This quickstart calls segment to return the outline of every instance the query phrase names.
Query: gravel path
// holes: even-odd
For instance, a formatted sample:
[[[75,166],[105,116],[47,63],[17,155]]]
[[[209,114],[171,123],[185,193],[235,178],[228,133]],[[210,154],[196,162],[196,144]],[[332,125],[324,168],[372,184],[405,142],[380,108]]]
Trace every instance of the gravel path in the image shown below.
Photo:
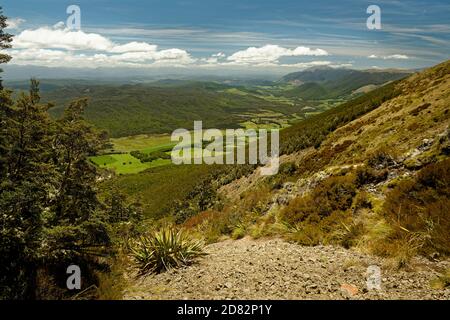
[[[229,240],[209,245],[206,248],[208,255],[192,266],[155,275],[131,279],[129,288],[124,292],[124,299],[450,299],[450,288],[436,290],[430,288],[430,281],[438,276],[440,272],[450,267],[450,261],[431,262],[423,258],[416,258],[412,264],[413,271],[399,271],[386,267],[383,259],[339,247],[325,246],[307,247],[289,243],[279,239],[265,240],[254,240],[246,238],[237,241]],[[367,267],[377,265],[381,270],[381,290],[367,290]]]

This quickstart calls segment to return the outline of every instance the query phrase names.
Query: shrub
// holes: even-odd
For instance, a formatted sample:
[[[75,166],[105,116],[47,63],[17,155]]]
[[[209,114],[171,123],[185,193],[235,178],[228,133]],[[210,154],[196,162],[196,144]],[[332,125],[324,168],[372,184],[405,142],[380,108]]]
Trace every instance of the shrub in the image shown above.
[[[204,223],[206,223],[217,218],[217,217],[219,213],[215,211],[209,210],[210,211],[205,211],[197,214],[189,218],[182,224],[183,228],[190,229],[196,228],[197,227]]]
[[[359,187],[372,183],[378,183],[384,181],[388,178],[388,171],[387,169],[379,170],[373,169],[372,167],[364,166],[365,167],[358,168],[356,172],[356,183]]]
[[[372,203],[369,197],[369,194],[365,191],[360,191],[355,198],[353,207],[354,209],[354,211],[361,209],[372,209],[373,207]]]
[[[158,273],[168,270],[168,269],[181,267],[192,263],[195,258],[206,254],[203,252],[203,241],[195,240],[182,231],[177,231],[172,228],[166,227],[148,236],[142,236],[131,245],[131,253],[139,269],[139,274]]]
[[[340,240],[340,245],[341,245],[345,248],[349,248],[357,245],[360,238],[365,232],[366,231],[363,223],[359,222],[360,223],[351,223],[350,225],[346,225],[343,221],[342,224],[344,228],[341,239]]]
[[[308,194],[293,199],[280,213],[281,220],[291,226],[291,231],[287,239],[306,245],[316,245],[320,243],[353,243],[352,239],[342,239],[347,232],[346,226],[351,223],[352,216],[350,211],[356,192],[355,179],[353,175],[346,176],[333,176],[321,182]]]
[[[438,163],[429,165],[420,171],[415,179],[401,181],[393,190],[388,193],[383,209],[386,220],[392,226],[393,230],[385,241],[391,242],[395,241],[410,242],[419,237],[420,246],[416,247],[418,252],[424,254],[431,254],[435,252],[441,253],[446,255],[450,254],[450,217],[448,213],[448,208],[450,208],[450,158]]]
[[[328,216],[335,211],[345,211],[351,207],[353,199],[356,193],[356,187],[354,182],[354,178],[351,174],[346,176],[338,176],[330,177],[317,185],[310,194],[293,199],[289,205],[281,211],[281,215],[282,219],[291,224],[295,224],[306,220],[310,221],[319,220]]]
[[[450,269],[448,269],[438,277],[436,279],[432,280],[431,284],[432,288],[437,289],[441,289],[441,290],[445,288],[450,287]]]
[[[291,162],[286,162],[288,163],[282,163],[279,168],[279,173],[286,175],[292,175],[297,169],[297,167],[295,163]]]
[[[271,198],[270,187],[266,185],[262,185],[258,187],[251,190],[246,191],[241,194],[242,200],[240,206],[241,211],[253,212],[259,215],[263,215],[267,212]]]
[[[304,221],[290,226],[290,232],[286,235],[287,239],[303,245],[309,245],[309,246],[321,244],[339,244],[345,246],[348,244],[349,246],[357,242],[353,238],[360,234],[356,234],[356,228],[355,231],[348,229],[347,225],[352,226],[351,221],[351,217],[348,212],[338,211],[334,211],[329,216],[322,218],[315,216],[311,216],[310,219]],[[355,236],[349,234],[355,234]]]
[[[373,168],[380,169],[386,168],[395,164],[395,160],[393,156],[386,150],[382,148],[370,155],[367,162],[369,166]]]
[[[236,240],[239,239],[243,238],[246,234],[246,226],[242,224],[238,224],[238,225],[232,232],[231,237]]]

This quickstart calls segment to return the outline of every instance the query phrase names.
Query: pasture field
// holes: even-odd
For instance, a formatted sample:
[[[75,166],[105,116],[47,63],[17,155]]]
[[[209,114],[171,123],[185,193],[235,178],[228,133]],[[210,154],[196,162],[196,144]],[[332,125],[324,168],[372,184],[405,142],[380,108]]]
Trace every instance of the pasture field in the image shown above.
[[[142,152],[147,153],[160,150],[165,147],[170,148],[176,144],[171,141],[171,137],[169,134],[149,135],[144,135],[139,135],[123,137],[119,138],[112,138],[111,142],[114,146],[114,150],[120,152],[129,152],[137,150]]]
[[[96,156],[90,158],[90,160],[100,168],[112,169],[118,174],[135,174],[150,168],[167,165],[171,163],[171,159],[158,159],[151,162],[145,162],[143,163],[138,159],[132,156],[128,152],[123,154],[112,154]]]
[[[110,139],[113,145],[112,149],[104,150],[104,154],[90,157],[90,160],[96,165],[101,168],[112,170],[119,175],[128,174],[136,174],[153,167],[165,166],[171,164],[171,159],[157,159],[150,162],[143,162],[130,154],[133,151],[139,151],[142,153],[149,154],[153,152],[160,151],[170,155],[173,147],[178,143],[170,141],[170,134],[160,134],[156,135],[141,135]],[[261,113],[259,118],[255,118],[253,122],[241,123],[247,129],[270,129],[283,128],[290,125],[279,118],[281,114],[268,111]],[[195,156],[194,148],[191,148],[191,156]],[[222,154],[222,152],[217,153],[213,153],[212,156]],[[250,140],[247,138],[240,138],[247,142]],[[225,130],[220,131],[225,135]],[[184,155],[181,151],[179,156]]]
[[[172,164],[170,159],[159,159],[149,162],[142,162],[130,154],[131,151],[138,151],[148,154],[152,152],[159,151],[170,153],[170,151],[176,143],[171,142],[169,134],[156,134],[154,135],[140,135],[117,138],[112,138],[111,141],[113,148],[109,150],[105,150],[105,154],[90,157],[90,160],[99,167],[102,168],[113,170],[118,174],[135,174],[151,168]]]

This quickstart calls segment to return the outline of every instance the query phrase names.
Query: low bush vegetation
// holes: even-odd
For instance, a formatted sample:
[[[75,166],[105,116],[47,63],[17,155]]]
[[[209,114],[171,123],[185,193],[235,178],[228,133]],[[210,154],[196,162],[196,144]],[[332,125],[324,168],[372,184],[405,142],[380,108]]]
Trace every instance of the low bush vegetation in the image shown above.
[[[351,210],[352,204],[356,194],[356,188],[354,175],[349,174],[345,176],[333,176],[321,182],[310,192],[305,195],[294,198],[280,213],[280,219],[289,226],[291,231],[287,238],[306,245],[316,245],[322,243],[335,243],[341,240],[345,231],[351,223],[352,217]]]
[[[369,166],[365,166],[360,168],[356,171],[356,184],[360,187],[370,183],[375,183],[375,184],[386,180],[388,176],[388,170],[386,169],[377,170]]]
[[[386,254],[395,254],[395,250],[390,248],[398,243],[409,244],[414,243],[418,253],[429,255],[437,252],[438,254],[450,255],[450,218],[449,214],[450,202],[450,159],[445,160],[428,166],[420,171],[415,178],[401,181],[395,188],[388,193],[386,200],[383,206],[384,217],[392,229],[389,235],[382,244],[382,250]]]
[[[294,224],[308,221],[312,222],[321,220],[329,216],[334,212],[342,212],[347,210],[351,207],[353,199],[356,193],[356,187],[354,183],[354,176],[349,175],[347,176],[341,176],[331,177],[319,183],[309,194],[295,198],[287,207],[282,210],[281,215],[282,219],[291,224]]]
[[[450,287],[450,269],[447,269],[447,270],[440,275],[440,276],[435,279],[431,281],[431,286],[436,289],[443,289],[449,287]]]

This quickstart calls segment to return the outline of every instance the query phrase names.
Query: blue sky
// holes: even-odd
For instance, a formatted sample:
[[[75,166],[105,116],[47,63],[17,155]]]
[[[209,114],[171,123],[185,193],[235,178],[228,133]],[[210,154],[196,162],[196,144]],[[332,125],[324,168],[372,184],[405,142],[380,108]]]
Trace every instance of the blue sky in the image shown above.
[[[188,68],[206,68],[210,70],[232,68],[242,69],[255,68],[270,70],[282,70],[299,69],[315,65],[324,65],[363,68],[380,67],[420,68],[433,65],[449,58],[450,46],[450,2],[446,0],[416,1],[360,1],[356,0],[330,1],[323,0],[295,1],[238,0],[220,1],[209,0],[153,1],[108,1],[100,0],[80,1],[42,0],[38,2],[29,0],[2,0],[3,11],[14,22],[9,32],[17,35],[16,45],[12,53],[14,63],[25,65],[29,64],[61,67],[63,62],[70,66],[90,67],[103,66],[139,67],[166,66]],[[64,31],[64,26],[54,26],[60,21],[65,22],[67,18],[66,7],[76,3],[81,9],[81,34]],[[381,30],[370,30],[366,27],[367,7],[373,4],[381,8]],[[82,41],[105,42],[104,46],[85,46]],[[78,37],[74,45],[67,45],[66,40]],[[56,37],[67,39],[59,41]]]

